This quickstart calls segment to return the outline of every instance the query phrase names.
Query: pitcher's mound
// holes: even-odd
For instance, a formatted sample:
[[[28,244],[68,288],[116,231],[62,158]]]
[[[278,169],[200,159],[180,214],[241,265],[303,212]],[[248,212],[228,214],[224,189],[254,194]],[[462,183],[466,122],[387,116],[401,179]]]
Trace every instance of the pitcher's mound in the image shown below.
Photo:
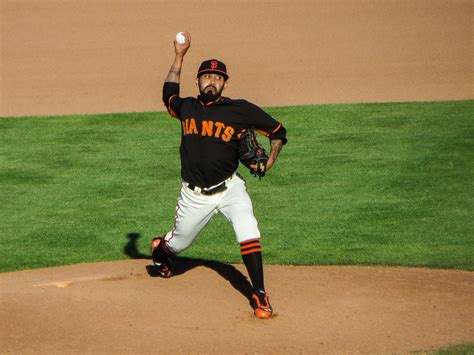
[[[255,319],[248,300],[249,287],[244,266],[181,258],[177,276],[170,279],[155,278],[148,268],[149,260],[132,260],[116,262],[86,264],[0,274],[1,302],[1,352],[12,353],[165,353],[188,352],[225,353],[340,352],[402,352],[431,349],[473,340],[474,296],[474,276],[473,272],[401,268],[363,267],[306,267],[266,266],[266,284],[276,316],[269,320]]]

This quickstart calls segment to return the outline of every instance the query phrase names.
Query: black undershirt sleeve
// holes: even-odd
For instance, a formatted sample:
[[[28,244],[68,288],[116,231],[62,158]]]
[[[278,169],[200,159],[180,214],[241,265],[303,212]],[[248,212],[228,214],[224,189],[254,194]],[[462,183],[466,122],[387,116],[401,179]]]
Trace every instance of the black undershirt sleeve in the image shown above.
[[[179,87],[180,89],[179,83],[169,82],[165,82],[163,88],[163,101],[170,115],[179,119],[180,115],[180,111],[182,102],[182,98],[179,97]]]
[[[282,125],[280,124],[276,131],[272,132],[269,136],[270,141],[271,140],[276,140],[278,139],[282,140],[283,145],[287,143],[286,132],[286,128]]]

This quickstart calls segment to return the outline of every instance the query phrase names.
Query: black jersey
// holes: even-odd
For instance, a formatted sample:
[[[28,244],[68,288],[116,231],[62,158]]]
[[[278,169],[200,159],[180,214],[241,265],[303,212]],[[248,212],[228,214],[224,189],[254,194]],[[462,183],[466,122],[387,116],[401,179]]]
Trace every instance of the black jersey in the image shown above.
[[[200,187],[209,187],[215,185],[231,176],[238,169],[238,135],[243,129],[253,128],[271,139],[280,139],[286,144],[286,130],[281,124],[255,105],[245,100],[233,100],[229,98],[222,97],[215,101],[207,104],[197,98],[191,97],[183,98],[179,97],[179,83],[165,82],[163,90],[163,100],[171,116],[178,118],[181,122],[181,128],[182,136],[180,148],[181,166],[181,175],[183,180]]]

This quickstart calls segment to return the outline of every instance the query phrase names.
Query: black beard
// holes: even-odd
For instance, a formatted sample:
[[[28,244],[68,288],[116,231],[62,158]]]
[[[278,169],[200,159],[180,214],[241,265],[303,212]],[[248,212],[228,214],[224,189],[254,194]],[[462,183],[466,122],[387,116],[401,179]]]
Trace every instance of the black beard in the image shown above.
[[[215,101],[215,100],[219,98],[220,94],[221,93],[214,93],[211,91],[207,91],[209,92],[201,92],[201,94],[200,96],[202,101],[206,103]]]

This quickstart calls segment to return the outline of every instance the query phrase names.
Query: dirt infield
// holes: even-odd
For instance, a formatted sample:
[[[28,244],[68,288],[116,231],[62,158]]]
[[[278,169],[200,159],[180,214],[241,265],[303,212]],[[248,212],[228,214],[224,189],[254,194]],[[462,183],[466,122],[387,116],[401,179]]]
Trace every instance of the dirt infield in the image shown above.
[[[446,0],[380,1],[371,0],[269,1],[211,1],[1,0],[0,116],[44,115],[161,110],[161,86],[173,58],[172,40],[176,31],[187,30],[194,36],[182,77],[182,95],[195,95],[193,77],[201,60],[216,56],[227,63],[231,77],[226,96],[243,97],[262,106],[355,102],[473,99],[473,1]],[[168,280],[152,277],[146,270],[147,260],[89,264],[0,274],[0,353],[342,353],[384,353],[423,350],[474,340],[474,276],[473,272],[398,268],[350,267],[298,267],[266,266],[266,281],[277,316],[265,322],[254,318],[248,303],[248,286],[242,266],[182,259],[180,275]]]
[[[474,3],[470,0],[428,0],[396,1],[356,0],[237,1],[79,0],[1,0],[1,81],[0,116],[142,111],[164,110],[160,99],[162,84],[173,59],[172,41],[176,32],[188,29],[193,35],[192,47],[186,57],[182,80],[182,95],[195,95],[194,77],[201,60],[217,56],[227,64],[231,78],[226,94],[234,98],[245,98],[262,106],[270,106],[350,102],[444,100],[473,98],[473,59],[474,49],[472,23]]]
[[[148,260],[133,260],[114,263],[100,263],[0,274],[2,295],[1,350],[13,353],[191,353],[356,353],[401,353],[413,350],[424,350],[474,339],[472,324],[474,313],[474,274],[470,272],[396,268],[352,267],[298,267],[266,266],[266,278],[276,316],[270,320],[259,320],[254,317],[246,296],[247,285],[243,266],[181,260],[182,274],[170,279],[151,278],[146,269]]]

